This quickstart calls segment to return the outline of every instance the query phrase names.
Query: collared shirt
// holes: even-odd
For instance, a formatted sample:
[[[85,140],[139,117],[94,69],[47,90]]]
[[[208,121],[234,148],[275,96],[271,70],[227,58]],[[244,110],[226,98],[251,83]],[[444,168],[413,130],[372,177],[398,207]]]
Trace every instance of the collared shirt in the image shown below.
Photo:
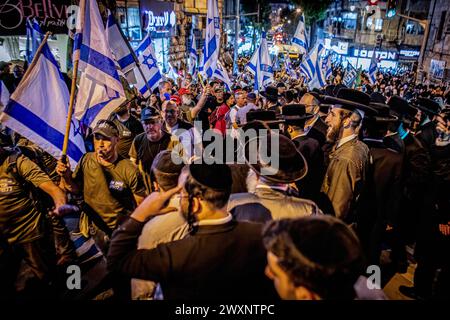
[[[233,217],[232,216],[229,212],[226,217],[218,219],[209,219],[201,220],[195,223],[194,225],[202,226],[215,225],[220,225],[225,224],[231,221]]]
[[[296,138],[303,137],[307,135],[307,132],[302,132],[304,133],[301,133],[291,137],[291,140],[295,140]]]
[[[169,127],[166,123],[166,129],[168,133],[173,134],[178,130],[179,125],[177,122],[173,127]]]
[[[272,186],[265,184],[259,183],[256,187],[256,189],[270,189],[277,190],[285,192],[288,190],[288,185],[282,185]]]
[[[337,143],[336,149],[340,147],[346,143],[349,142],[357,137],[356,133],[351,135],[345,138],[340,139]]]

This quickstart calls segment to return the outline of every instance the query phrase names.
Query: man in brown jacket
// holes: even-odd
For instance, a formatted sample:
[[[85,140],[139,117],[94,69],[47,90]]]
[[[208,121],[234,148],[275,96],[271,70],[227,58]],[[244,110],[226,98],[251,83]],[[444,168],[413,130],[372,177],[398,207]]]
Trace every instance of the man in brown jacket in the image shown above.
[[[363,113],[376,114],[376,111],[368,106],[370,103],[370,97],[366,94],[356,90],[345,88],[341,88],[336,97],[325,96],[325,101],[332,104],[325,121],[328,126],[327,135],[327,141],[333,144],[333,148],[329,156],[329,165],[322,186],[322,191],[327,195],[333,206],[334,212],[337,217],[348,223],[354,222],[351,212],[358,197],[366,177],[366,173],[369,163],[369,150],[367,146],[358,139],[358,135],[364,115]]]

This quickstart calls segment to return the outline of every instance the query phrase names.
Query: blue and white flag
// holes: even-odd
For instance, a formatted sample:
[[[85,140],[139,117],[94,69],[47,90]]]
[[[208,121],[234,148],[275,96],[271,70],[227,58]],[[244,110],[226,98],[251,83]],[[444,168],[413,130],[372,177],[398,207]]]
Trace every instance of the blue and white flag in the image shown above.
[[[110,49],[114,58],[117,62],[124,75],[131,70],[136,66],[135,60],[129,46],[123,36],[122,32],[121,32],[113,14],[108,10],[109,12],[107,23],[106,34]]]
[[[373,52],[373,57],[372,55],[371,62],[369,68],[368,74],[369,80],[370,81],[372,85],[376,83],[377,79],[376,78],[378,71],[378,62],[376,57],[375,50]]]
[[[202,67],[202,72],[207,78],[211,78],[215,71],[217,67],[217,63],[219,59],[220,43],[220,24],[219,13],[217,4],[217,0],[208,0],[207,7],[206,32],[205,43],[203,48],[204,54],[204,59]]]
[[[105,29],[96,0],[80,0],[76,32],[74,42],[74,61],[79,60],[79,70],[81,75],[76,100],[75,109],[74,113],[77,119],[82,120],[87,125],[94,127],[98,120],[108,118],[111,112],[126,99],[123,87],[119,77],[109,44],[107,39]]]
[[[226,70],[218,60],[217,65],[217,67],[212,77],[220,80],[223,81],[227,90],[227,91],[231,91],[232,85],[232,83]]]
[[[40,53],[36,58],[36,64],[27,73],[11,96],[10,100],[0,117],[0,121],[12,130],[23,136],[56,158],[61,156],[65,132],[65,127],[68,114],[68,108],[70,95],[62,75],[48,45],[44,44]],[[67,153],[71,166],[75,166],[85,152],[83,137],[78,120],[72,119]]]
[[[343,78],[342,83],[347,86],[347,87],[352,88],[355,81],[358,75],[358,71],[355,69],[351,63],[348,63],[346,72]]]
[[[299,18],[299,22],[296,31],[292,40],[292,45],[298,46],[300,53],[305,54],[308,52],[308,45],[305,27],[305,24],[303,15]]]
[[[157,61],[150,36],[150,33],[148,33],[136,50],[136,54],[143,73],[145,78],[145,81],[138,69],[134,70],[137,83],[137,87],[140,93],[145,97],[149,97],[153,93],[148,91],[150,87],[151,91],[155,90],[162,78],[162,77]]]
[[[0,111],[6,106],[9,101],[10,97],[10,94],[7,88],[1,80],[0,81]]]
[[[193,78],[196,77],[196,72],[197,74],[196,68],[197,70],[198,57],[199,59],[196,45],[196,41],[194,33],[192,31],[191,36],[191,45],[189,49],[189,74],[191,74]]]
[[[34,56],[38,48],[44,37],[44,35],[35,17],[31,21],[28,17],[26,23],[27,40],[26,41],[26,56],[28,63],[31,63]]]
[[[293,69],[289,54],[286,54],[284,55],[285,59],[284,61],[286,73],[291,77],[295,77],[297,76],[296,73]]]
[[[316,87],[321,87],[326,85],[326,81],[325,74],[322,63],[325,52],[325,48],[323,44],[319,43],[312,49],[308,56],[304,59],[300,65],[300,70],[303,75],[305,75],[307,82],[309,82],[310,89]]]
[[[266,33],[263,31],[260,45],[258,49],[254,53],[252,57],[247,66],[247,70],[254,75],[254,89],[257,91],[263,91],[264,87],[270,84],[273,80],[273,71],[272,64],[268,50],[267,42],[266,37]]]

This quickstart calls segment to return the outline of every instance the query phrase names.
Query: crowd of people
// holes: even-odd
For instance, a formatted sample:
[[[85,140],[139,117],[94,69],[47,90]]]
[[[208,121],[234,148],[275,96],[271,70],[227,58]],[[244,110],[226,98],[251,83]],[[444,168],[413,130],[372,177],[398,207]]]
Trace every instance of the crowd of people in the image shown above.
[[[395,75],[380,72],[374,85],[364,78],[356,89],[342,85],[343,70],[336,66],[327,87],[310,90],[298,74],[276,72],[273,83],[260,92],[254,91],[250,76],[244,71],[233,79],[233,87],[228,91],[220,80],[203,81],[186,73],[175,79],[164,79],[149,97],[133,96],[121,105],[109,117],[84,130],[87,151],[74,169],[64,158],[54,159],[39,146],[1,125],[0,168],[0,297],[7,299],[150,299],[215,300],[246,299],[258,300],[387,299],[382,289],[395,272],[406,273],[409,263],[417,263],[413,287],[400,287],[400,292],[415,299],[450,298],[450,105],[449,87],[435,85],[415,84],[413,74]],[[20,76],[20,67],[12,73],[8,64],[1,63],[0,78],[12,93]],[[82,275],[81,287],[74,291],[67,287],[67,266],[79,265]],[[276,171],[260,151],[262,146],[269,146],[277,141]],[[380,282],[368,286],[367,266],[377,265],[381,271]],[[251,149],[251,140],[241,137],[246,131],[257,129],[258,149]],[[205,138],[205,131],[215,136],[215,140]],[[414,248],[414,256],[408,255],[407,248]]]

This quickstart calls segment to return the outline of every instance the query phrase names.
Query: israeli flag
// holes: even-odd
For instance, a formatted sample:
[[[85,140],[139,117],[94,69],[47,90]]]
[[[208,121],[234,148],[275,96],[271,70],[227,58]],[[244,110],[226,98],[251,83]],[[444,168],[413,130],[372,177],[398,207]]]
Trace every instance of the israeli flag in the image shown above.
[[[74,61],[79,60],[79,70],[81,74],[76,100],[74,116],[87,125],[94,127],[98,120],[107,118],[112,111],[125,100],[125,93],[117,71],[116,67],[108,41],[103,23],[96,0],[81,0],[77,20],[77,25],[74,43]]]
[[[300,53],[305,54],[308,52],[308,46],[304,19],[303,15],[302,15],[297,26],[296,31],[293,38],[291,42],[293,46],[294,45],[297,46],[300,52]]]
[[[266,38],[266,34],[267,33],[263,32],[260,46],[254,53],[252,57],[247,66],[248,71],[254,75],[254,88],[257,92],[263,90],[265,86],[269,85],[273,80],[273,71],[272,64],[268,50],[267,42]]]
[[[217,67],[212,77],[220,80],[224,82],[225,86],[228,91],[231,91],[232,83],[226,70],[222,65],[220,61],[217,62]]]
[[[136,54],[143,74],[144,74],[145,80],[137,69],[134,70],[137,83],[137,87],[140,93],[145,97],[149,97],[152,92],[148,92],[150,87],[151,91],[155,90],[162,78],[162,76],[158,66],[152,43],[150,36],[150,33],[148,33],[136,50]]]
[[[191,36],[191,45],[189,49],[189,68],[188,72],[194,77],[196,77],[196,70],[198,58],[197,48],[196,45],[196,41],[194,33],[192,31]]]
[[[352,88],[355,82],[358,75],[358,71],[353,67],[351,63],[348,63],[347,69],[345,74],[343,80],[342,79],[343,84],[350,88]]]
[[[129,46],[123,36],[122,32],[121,32],[113,14],[109,11],[107,23],[106,34],[109,46],[111,49],[112,54],[114,58],[117,62],[119,66],[121,71],[125,74],[131,70],[136,66],[135,60]]]
[[[373,54],[369,68],[368,76],[370,81],[372,85],[376,83],[376,76],[378,72],[378,62],[376,56],[375,51],[374,49]]]
[[[295,77],[297,76],[295,71],[294,71],[292,67],[292,63],[290,59],[289,54],[285,54],[284,56],[285,58],[285,62],[284,60],[285,65],[285,69],[287,74],[291,77]]]
[[[31,141],[56,158],[61,156],[65,131],[65,127],[68,114],[69,92],[62,75],[48,45],[44,44],[34,66],[27,73],[11,96],[10,100],[0,117],[0,121],[10,128]],[[73,168],[85,152],[84,143],[79,122],[73,118],[70,130],[68,149],[66,153]]]
[[[0,81],[0,111],[6,106],[9,101],[10,97],[10,94],[7,88],[1,80]]]
[[[300,69],[301,73],[305,76],[308,82],[312,81],[316,78],[317,81],[323,81],[324,75],[322,71],[321,59],[325,52],[325,47],[320,43],[314,47],[308,55],[302,62],[300,65]]]
[[[219,13],[217,4],[217,0],[208,0],[207,7],[207,15],[205,44],[203,49],[204,53],[204,59],[202,67],[202,71],[206,77],[211,78],[213,75],[217,67],[217,63],[219,59],[220,43],[220,24]]]
[[[27,35],[26,46],[26,56],[28,63],[31,63],[34,56],[38,48],[44,37],[44,35],[35,17],[31,21],[28,17],[26,23],[26,31]]]

